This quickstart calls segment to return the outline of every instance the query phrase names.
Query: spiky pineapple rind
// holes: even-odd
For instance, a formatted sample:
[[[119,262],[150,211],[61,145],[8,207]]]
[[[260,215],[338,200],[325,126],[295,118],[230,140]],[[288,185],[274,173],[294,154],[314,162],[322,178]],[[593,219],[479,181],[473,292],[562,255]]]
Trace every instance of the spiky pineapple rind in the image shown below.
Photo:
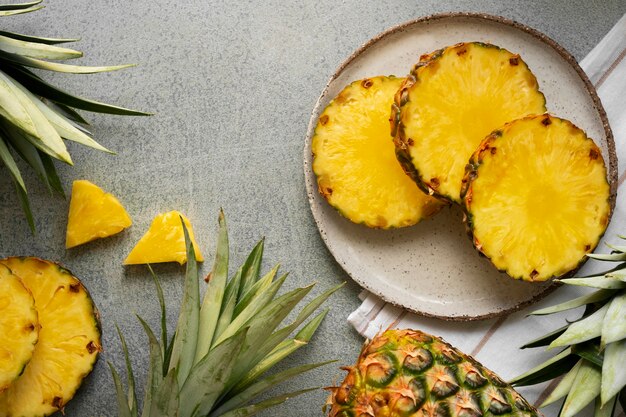
[[[414,66],[395,96],[390,118],[392,134],[396,148],[396,156],[403,169],[424,193],[450,203],[460,203],[460,196],[452,195],[439,191],[440,182],[438,178],[426,178],[415,162],[410,150],[417,138],[408,138],[406,132],[406,127],[402,120],[402,111],[405,106],[410,103],[409,92],[419,80],[419,74],[422,69],[429,66],[436,66],[441,58],[446,54],[455,51],[457,55],[463,55],[467,46],[472,45],[506,52],[510,55],[511,64],[524,70],[531,84],[538,85],[537,79],[528,66],[519,55],[511,53],[505,49],[492,44],[481,42],[463,42],[437,50],[431,53],[422,55],[419,61]],[[541,113],[545,112],[546,97],[536,88],[536,93],[540,96],[543,102],[543,109]]]
[[[464,222],[468,236],[477,251],[491,262],[495,268],[515,279],[533,282],[541,282],[556,279],[568,278],[574,275],[587,260],[586,254],[592,253],[597,246],[605,232],[612,214],[614,203],[609,191],[606,201],[608,211],[603,220],[604,225],[596,238],[585,247],[585,252],[575,266],[563,273],[546,276],[533,275],[533,271],[529,274],[514,274],[506,267],[499,267],[484,249],[483,244],[475,235],[474,215],[471,210],[473,195],[472,183],[478,178],[480,169],[486,157],[489,157],[495,153],[497,148],[496,144],[508,131],[514,124],[536,120],[546,127],[556,121],[565,124],[574,131],[583,133],[585,140],[591,144],[590,158],[594,160],[598,159],[603,162],[602,153],[593,140],[571,122],[546,113],[541,115],[530,115],[510,122],[495,130],[483,140],[468,162],[466,166],[461,188],[461,198]],[[604,179],[605,179],[607,187],[611,188],[606,176],[606,167]]]
[[[441,339],[415,330],[388,330],[366,343],[355,366],[347,368],[349,372],[341,386],[331,389],[329,417],[393,415],[412,417],[443,414],[451,417],[493,415],[534,417],[542,415],[509,385],[504,382],[494,373],[469,356],[459,351]],[[379,359],[381,355],[393,357],[397,368],[386,384],[373,384],[368,381],[368,374],[379,372],[384,366]],[[424,361],[420,372],[407,371],[406,362],[415,362],[417,357],[417,362]]]

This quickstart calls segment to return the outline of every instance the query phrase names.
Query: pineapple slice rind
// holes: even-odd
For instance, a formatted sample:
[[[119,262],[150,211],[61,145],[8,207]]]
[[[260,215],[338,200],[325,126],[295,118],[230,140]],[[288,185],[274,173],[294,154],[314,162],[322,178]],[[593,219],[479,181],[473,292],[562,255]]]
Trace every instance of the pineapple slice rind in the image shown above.
[[[437,212],[443,204],[420,191],[397,163],[393,141],[389,131],[389,110],[395,93],[403,82],[402,78],[378,76],[355,81],[343,89],[329,104],[320,115],[312,140],[313,170],[316,174],[319,191],[329,204],[350,220],[370,227],[386,229],[412,225]]]
[[[569,121],[547,115],[530,116],[514,121],[495,131],[483,141],[468,165],[462,192],[468,228],[474,244],[497,268],[513,277],[529,281],[544,281],[553,277],[560,277],[576,269],[596,247],[608,224],[611,212],[610,189],[602,153],[595,143]]]
[[[0,264],[0,388],[0,392],[5,391],[22,373],[25,367],[32,357],[39,335],[39,322],[34,300],[30,291],[23,285],[21,280],[5,266]]]
[[[537,80],[523,60],[517,55],[493,45],[474,42],[457,44],[423,56],[396,94],[391,118],[398,158],[405,170],[424,191],[453,202],[460,203],[460,190],[465,166],[469,158],[484,137],[507,122],[531,114],[542,114],[546,111],[545,98],[538,88]]]
[[[31,360],[26,367],[23,374],[0,396],[0,417],[31,416],[46,416],[63,409],[66,403],[73,398],[83,379],[92,370],[101,347],[98,313],[87,291],[78,279],[57,264],[34,258],[8,258],[0,262],[8,267],[21,278],[26,288],[31,289],[39,318],[40,327],[39,338]]]

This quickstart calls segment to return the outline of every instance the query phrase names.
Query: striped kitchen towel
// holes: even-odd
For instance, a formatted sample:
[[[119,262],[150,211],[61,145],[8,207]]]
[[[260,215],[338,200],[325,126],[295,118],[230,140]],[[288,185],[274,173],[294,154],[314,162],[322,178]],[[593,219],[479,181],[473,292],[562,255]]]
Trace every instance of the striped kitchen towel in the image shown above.
[[[506,379],[510,379],[526,371],[553,356],[555,352],[546,352],[542,349],[519,350],[523,344],[563,325],[565,319],[572,320],[580,317],[581,311],[576,310],[558,315],[539,317],[524,317],[531,311],[570,299],[586,290],[567,286],[559,289],[540,302],[524,310],[505,317],[477,322],[450,322],[418,316],[383,301],[374,295],[364,291],[359,295],[363,303],[347,319],[363,337],[371,338],[377,333],[390,327],[419,329],[442,337],[458,348],[474,356],[485,365]],[[626,234],[626,199],[622,198],[624,192],[623,183],[626,178],[626,14],[618,22],[599,44],[579,63],[597,90],[607,113],[614,135],[619,163],[619,188],[616,208],[603,241],[614,242],[616,234]],[[520,392],[535,405],[541,403],[551,388],[548,382],[537,386],[520,388]],[[604,269],[598,262],[587,262],[581,274]],[[559,403],[542,410],[548,416],[557,416]],[[586,410],[587,416],[592,414],[591,410]],[[625,417],[623,410],[619,417]]]

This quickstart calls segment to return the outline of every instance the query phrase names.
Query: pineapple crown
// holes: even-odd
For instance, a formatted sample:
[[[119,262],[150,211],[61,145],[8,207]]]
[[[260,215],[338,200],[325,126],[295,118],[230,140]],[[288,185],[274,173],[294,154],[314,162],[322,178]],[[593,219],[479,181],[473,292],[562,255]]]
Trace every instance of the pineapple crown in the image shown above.
[[[564,398],[559,417],[573,417],[594,400],[594,417],[609,417],[615,414],[618,401],[623,409],[626,409],[626,374],[623,367],[626,360],[626,245],[608,245],[612,250],[611,254],[590,254],[589,257],[601,261],[618,262],[617,266],[601,273],[590,276],[560,280],[563,284],[594,288],[594,291],[566,302],[533,312],[532,315],[547,315],[585,306],[584,312],[581,318],[537,339],[526,344],[521,348],[531,348],[545,346],[549,349],[560,348],[559,354],[511,381],[514,385],[533,385],[563,376],[541,406],[546,406]],[[619,238],[626,239],[625,235]]]
[[[120,417],[191,416],[249,416],[315,388],[286,393],[252,404],[256,397],[280,383],[333,361],[301,365],[267,376],[266,372],[279,362],[308,343],[329,311],[324,310],[308,321],[294,336],[290,337],[343,283],[320,294],[303,307],[291,323],[279,328],[281,323],[311,290],[314,284],[275,296],[288,275],[277,277],[278,265],[261,278],[260,273],[264,241],[259,242],[232,278],[228,280],[229,243],[225,218],[221,211],[215,260],[203,301],[200,300],[198,267],[189,234],[183,222],[187,256],[184,296],[175,333],[169,343],[163,292],[156,276],[152,272],[161,309],[161,336],[159,340],[146,322],[138,316],[149,340],[149,370],[145,388],[143,411],[139,415],[133,372],[123,334],[118,330],[126,362],[128,388],[125,394],[119,374],[109,362],[116,389]]]

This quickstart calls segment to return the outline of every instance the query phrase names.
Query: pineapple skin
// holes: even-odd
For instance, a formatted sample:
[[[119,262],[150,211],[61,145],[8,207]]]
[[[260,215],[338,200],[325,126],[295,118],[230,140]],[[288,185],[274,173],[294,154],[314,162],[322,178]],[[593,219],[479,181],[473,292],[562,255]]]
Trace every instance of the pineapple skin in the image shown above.
[[[479,169],[487,155],[497,152],[496,141],[501,138],[511,124],[526,120],[536,120],[547,126],[556,120],[566,123],[573,129],[580,130],[568,120],[558,118],[547,113],[542,115],[532,115],[506,124],[493,132],[483,140],[466,165],[465,174],[462,183],[461,193],[463,217],[467,235],[480,255],[488,259],[493,266],[501,272],[505,273],[513,279],[531,282],[541,282],[553,279],[560,279],[573,276],[587,260],[586,256],[582,255],[576,266],[565,273],[546,277],[535,277],[531,275],[514,274],[507,268],[498,267],[491,258],[483,249],[483,243],[474,235],[475,223],[474,216],[471,211],[472,197],[472,183],[479,175]],[[614,207],[609,193],[607,200],[608,212],[603,222],[604,226],[593,243],[585,248],[587,253],[592,253],[595,249],[606,231]],[[601,151],[595,146],[596,154],[591,158],[603,160]],[[610,188],[607,180],[606,186]],[[587,137],[588,141],[593,141]]]
[[[406,134],[406,127],[402,120],[402,107],[409,103],[409,92],[418,80],[418,73],[421,67],[438,65],[438,60],[446,53],[468,45],[472,45],[506,51],[498,46],[481,42],[471,42],[469,43],[460,43],[443,48],[421,56],[419,61],[414,66],[395,96],[391,109],[390,122],[391,131],[396,151],[396,156],[404,171],[418,186],[424,193],[449,203],[460,203],[459,199],[440,193],[437,189],[438,184],[427,178],[423,174],[414,164],[410,149],[414,145],[413,138],[408,138]],[[536,78],[527,65],[519,55],[512,55],[516,66],[520,66],[528,71],[528,74],[535,84],[538,85]],[[537,91],[543,98],[543,113],[545,109],[546,99],[538,89]]]
[[[39,325],[38,316],[32,294],[23,284],[21,280],[5,266],[0,264],[0,335],[3,335],[0,339],[0,393],[8,389],[15,380],[23,373],[26,366],[31,360],[39,334]]]
[[[65,406],[74,396],[84,380],[92,371],[102,349],[100,315],[87,289],[71,272],[57,263],[33,257],[11,257],[0,260],[0,264],[8,267],[21,278],[25,285],[33,294],[40,321],[39,339],[31,360],[26,366],[21,376],[4,392],[0,394],[0,417],[46,417],[58,411],[63,412]],[[79,318],[85,326],[66,340],[55,345],[46,339],[47,335],[62,332],[62,326],[55,326],[54,321],[62,317],[64,306],[71,306],[71,299],[81,299],[84,310]],[[56,306],[46,313],[41,310],[45,301]],[[53,299],[61,293],[65,294],[64,300],[55,303]],[[74,356],[70,358],[62,354],[72,350]],[[34,386],[45,382],[47,386]],[[74,311],[69,318],[77,316]]]
[[[389,330],[378,335],[364,346],[355,366],[343,368],[349,372],[340,387],[331,388],[329,417],[465,417],[494,416],[535,417],[542,415],[508,384],[471,357],[461,352],[439,338],[416,330]]]

